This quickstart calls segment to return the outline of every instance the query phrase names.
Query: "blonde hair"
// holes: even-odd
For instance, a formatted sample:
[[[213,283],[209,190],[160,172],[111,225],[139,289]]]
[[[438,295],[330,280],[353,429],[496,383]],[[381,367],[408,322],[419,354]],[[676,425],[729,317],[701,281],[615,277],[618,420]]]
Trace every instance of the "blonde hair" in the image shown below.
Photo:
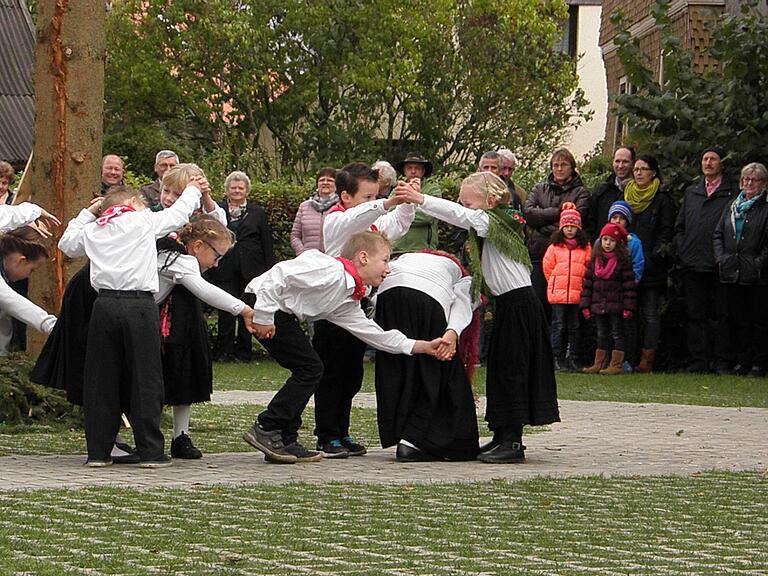
[[[190,242],[197,240],[202,240],[208,242],[213,242],[221,240],[228,240],[230,247],[235,244],[235,236],[233,232],[216,219],[206,215],[201,215],[194,218],[178,231],[178,241],[185,245]]]
[[[341,257],[352,260],[357,253],[364,251],[371,253],[377,253],[383,249],[391,250],[391,243],[381,232],[364,231],[351,235],[344,245],[341,252]]]
[[[466,187],[476,191],[489,200],[493,200],[498,203],[505,203],[505,199],[509,197],[509,193],[506,185],[502,179],[496,175],[490,172],[476,172],[465,178],[461,184],[461,188]]]
[[[205,176],[201,168],[197,165],[193,163],[181,163],[168,169],[163,176],[162,183],[164,187],[176,191],[182,191],[189,183],[192,178],[198,176]]]

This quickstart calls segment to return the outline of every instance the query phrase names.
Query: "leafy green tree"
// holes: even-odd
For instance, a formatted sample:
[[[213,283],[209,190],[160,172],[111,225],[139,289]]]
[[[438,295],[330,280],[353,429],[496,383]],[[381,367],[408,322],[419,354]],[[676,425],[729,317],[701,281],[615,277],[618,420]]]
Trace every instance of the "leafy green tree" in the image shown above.
[[[657,0],[651,8],[660,30],[664,68],[664,81],[661,85],[652,74],[647,56],[640,50],[638,41],[628,35],[620,12],[613,14],[612,19],[619,32],[616,38],[619,56],[629,81],[638,88],[638,93],[616,96],[619,116],[629,125],[631,138],[641,150],[653,153],[661,162],[666,179],[679,195],[686,186],[699,176],[701,150],[716,143],[728,151],[726,166],[736,174],[746,163],[754,161],[768,162],[768,147],[765,136],[768,132],[768,101],[765,96],[768,90],[768,20],[755,9],[756,3],[748,0],[742,4],[742,14],[726,14],[719,18],[712,30],[712,42],[709,53],[719,61],[720,66],[701,74],[694,69],[694,54],[681,46],[681,40],[673,34],[668,14],[669,0]]]
[[[512,147],[532,163],[542,158],[558,143],[564,129],[585,116],[583,96],[577,87],[576,62],[554,49],[567,8],[561,0],[414,0],[406,5],[399,0],[264,0],[246,3],[230,0],[177,0],[166,2],[122,1],[113,3],[107,73],[107,140],[149,171],[154,149],[173,146],[224,171],[238,166],[260,176],[303,173],[323,164],[339,165],[354,159],[398,158],[408,149],[417,148],[447,167],[472,165],[484,150],[501,145]]]

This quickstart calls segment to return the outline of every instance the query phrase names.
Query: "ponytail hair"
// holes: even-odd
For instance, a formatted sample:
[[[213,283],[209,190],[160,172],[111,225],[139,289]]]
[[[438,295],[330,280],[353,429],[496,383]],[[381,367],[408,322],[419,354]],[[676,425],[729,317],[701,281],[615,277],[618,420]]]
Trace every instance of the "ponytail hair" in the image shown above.
[[[0,257],[17,252],[30,261],[35,261],[41,258],[48,258],[50,255],[49,249],[44,240],[37,231],[27,225],[22,227],[0,235]]]
[[[178,231],[178,242],[185,245],[190,242],[197,240],[201,240],[211,242],[222,240],[227,240],[231,246],[235,243],[235,236],[233,232],[213,217],[205,215],[201,215],[194,218]]]

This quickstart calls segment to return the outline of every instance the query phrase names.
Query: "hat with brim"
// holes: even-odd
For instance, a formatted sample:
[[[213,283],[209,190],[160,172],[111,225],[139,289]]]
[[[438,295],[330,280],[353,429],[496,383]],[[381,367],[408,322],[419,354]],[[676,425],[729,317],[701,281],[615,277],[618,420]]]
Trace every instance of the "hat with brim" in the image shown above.
[[[432,174],[433,166],[431,162],[423,157],[419,152],[410,152],[406,155],[405,159],[399,162],[395,166],[396,170],[401,174],[403,174],[405,164],[412,163],[424,165],[424,178],[428,177]]]

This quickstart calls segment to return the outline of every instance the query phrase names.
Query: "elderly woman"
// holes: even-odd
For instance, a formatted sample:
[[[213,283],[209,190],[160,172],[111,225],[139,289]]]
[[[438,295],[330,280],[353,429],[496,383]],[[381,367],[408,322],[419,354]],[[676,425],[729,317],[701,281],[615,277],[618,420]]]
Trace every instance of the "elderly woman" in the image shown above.
[[[662,300],[667,286],[668,268],[671,261],[671,245],[674,233],[676,210],[673,199],[661,185],[661,172],[657,159],[649,155],[638,155],[633,166],[633,179],[626,184],[624,190],[625,201],[630,205],[634,217],[629,231],[634,233],[642,243],[645,265],[637,292],[641,347],[641,354],[635,370],[642,373],[652,371],[661,332],[661,316]]]
[[[378,182],[379,190],[377,196],[379,198],[388,198],[397,183],[397,173],[393,166],[388,162],[383,160],[379,160],[372,165],[372,169],[378,171]]]
[[[549,245],[551,234],[559,229],[559,222],[562,205],[568,201],[574,204],[584,220],[589,200],[589,193],[583,185],[581,178],[576,169],[576,160],[567,148],[560,148],[553,153],[550,159],[550,173],[546,181],[535,184],[523,205],[523,212],[530,230],[527,241],[532,264],[531,281],[549,319],[550,313],[550,306],[547,299],[547,282],[542,271],[542,262],[544,254]]]
[[[236,236],[236,244],[225,254],[219,254],[219,264],[208,273],[210,281],[234,296],[240,298],[246,285],[255,277],[260,275],[271,267],[274,262],[273,245],[270,228],[265,211],[260,206],[248,201],[251,185],[250,179],[244,172],[234,171],[227,176],[224,186],[225,198],[220,204],[226,213],[228,227]],[[215,357],[217,361],[230,361],[235,360],[247,362],[251,359],[251,334],[246,329],[242,317],[234,317],[230,314],[219,313],[218,318],[218,334],[215,349]]]
[[[729,302],[733,303],[730,332],[735,339],[738,363],[733,370],[738,374],[764,378],[768,365],[768,355],[766,347],[768,340],[768,308],[765,303],[768,295],[768,205],[766,201],[766,187],[768,183],[768,169],[761,163],[750,163],[741,170],[740,194],[723,213],[714,232],[714,256],[718,267],[720,282],[726,285]]]
[[[306,250],[313,249],[324,251],[324,247],[322,231],[324,218],[328,210],[338,202],[335,180],[337,169],[330,167],[323,167],[316,175],[316,190],[310,198],[301,203],[297,211],[291,232],[290,239],[291,246],[297,256]]]

